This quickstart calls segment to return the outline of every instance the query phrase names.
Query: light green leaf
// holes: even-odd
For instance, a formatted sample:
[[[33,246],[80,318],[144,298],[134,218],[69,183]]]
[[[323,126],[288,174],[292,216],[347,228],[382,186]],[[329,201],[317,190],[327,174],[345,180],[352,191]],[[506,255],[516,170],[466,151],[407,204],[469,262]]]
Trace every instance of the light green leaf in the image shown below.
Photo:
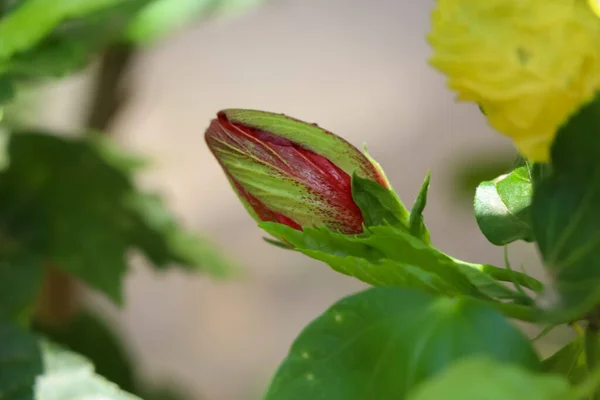
[[[407,287],[450,295],[463,294],[484,298],[512,299],[522,301],[526,301],[521,294],[503,285],[496,277],[506,279],[518,279],[526,286],[535,286],[536,280],[518,273],[489,266],[467,263],[452,258],[418,239],[404,230],[389,226],[370,227],[368,234],[357,236],[345,235],[329,231],[325,228],[306,228],[301,232],[281,224],[273,223],[261,223],[259,226],[272,235],[286,240],[299,251],[311,257],[325,262],[337,271],[377,286],[396,286]]]
[[[536,353],[525,336],[494,310],[463,298],[436,297],[420,292],[395,288],[373,288],[346,298],[338,302],[303,330],[277,372],[266,395],[266,400],[298,400],[322,398],[330,400],[379,399],[402,399],[416,385],[438,374],[458,359],[473,355],[486,355],[498,361],[514,363],[533,370],[538,370],[540,366]]]
[[[80,17],[119,3],[124,0],[80,0],[76,1],[68,0],[23,0],[20,4],[0,20],[0,63],[11,58],[14,54],[22,52],[36,45],[60,23],[68,19]]]
[[[409,213],[393,190],[388,189],[380,184],[372,180],[362,178],[355,173],[352,178],[352,195],[354,200],[361,210],[364,219],[364,223],[367,227],[384,225],[389,224],[398,227],[408,227]]]
[[[87,400],[103,399],[110,400],[140,400],[140,399],[119,389],[117,385],[94,373],[94,366],[83,357],[46,341],[41,341],[41,348],[43,356],[44,372],[36,378],[35,387],[35,400],[64,400],[68,399]]]
[[[229,15],[240,12],[264,2],[264,0],[154,0],[153,3],[143,9],[129,27],[126,35],[129,40],[140,43],[147,43],[156,40],[177,29],[181,28],[195,19],[216,14],[222,14]]]
[[[406,400],[464,400],[468,399],[505,400],[511,399],[544,400],[575,400],[573,391],[566,380],[557,375],[544,375],[532,372],[518,365],[513,365],[502,363],[486,357],[477,356],[464,359],[456,362],[436,377],[423,383],[408,396]]]
[[[423,212],[426,206],[428,192],[430,181],[430,172],[428,171],[418,195],[411,210],[409,221],[409,229],[411,234],[429,244],[430,242],[430,235],[424,223]]]
[[[529,166],[522,166],[491,181],[481,182],[476,191],[474,207],[478,224],[482,232],[490,242],[496,245],[505,245],[516,240],[533,241],[534,237],[530,217],[530,207],[532,195],[532,186],[529,171]]]

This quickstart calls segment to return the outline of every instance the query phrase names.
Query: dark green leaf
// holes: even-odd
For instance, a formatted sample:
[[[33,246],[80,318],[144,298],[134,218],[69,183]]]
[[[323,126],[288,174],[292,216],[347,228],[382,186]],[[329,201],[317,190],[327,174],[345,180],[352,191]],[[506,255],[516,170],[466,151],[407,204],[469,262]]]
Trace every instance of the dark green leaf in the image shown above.
[[[474,207],[478,224],[482,232],[490,242],[496,245],[504,245],[517,240],[534,241],[530,218],[530,208],[532,193],[532,187],[528,165],[516,169],[491,181],[481,182],[476,191]]]
[[[359,177],[355,173],[352,179],[352,194],[354,200],[361,210],[364,220],[364,224],[368,227],[390,224],[397,227],[408,227],[409,213],[404,206],[394,191],[386,188],[377,182]]]
[[[430,243],[430,235],[424,223],[423,212],[426,206],[428,192],[430,181],[430,173],[429,170],[410,213],[409,226],[410,233],[414,236],[421,239],[426,243]]]
[[[135,391],[133,368],[132,363],[115,332],[110,329],[102,319],[95,315],[84,311],[73,317],[67,324],[59,326],[44,326],[38,323],[34,327],[35,331],[55,343],[71,350],[86,358],[93,363],[97,374],[116,384],[123,390],[134,393]]]
[[[600,94],[594,100],[585,106],[560,129],[552,146],[550,166],[538,165],[534,166],[534,192],[531,212],[535,236],[546,267],[553,280],[546,297],[541,300],[547,311],[546,319],[550,322],[559,322],[580,318],[600,302],[600,269],[597,264],[600,257],[600,166]]]
[[[37,377],[35,388],[35,400],[97,399],[116,400],[140,400],[140,399],[119,389],[114,383],[108,381],[94,372],[93,365],[83,357],[79,355],[66,350],[54,344],[42,340],[41,345],[43,357],[44,370],[42,375]]]
[[[575,393],[570,387],[567,381],[558,376],[537,374],[517,365],[500,363],[489,358],[477,356],[461,360],[452,365],[436,377],[422,384],[408,396],[407,400],[465,400],[469,399],[504,400],[512,399],[543,400],[575,400]]]
[[[15,94],[15,90],[13,81],[7,77],[0,76],[0,122],[2,119],[2,115],[1,106],[7,103],[14,98]]]
[[[522,295],[508,288],[493,277],[502,275],[497,270],[506,272],[502,277],[520,278],[524,274],[514,273],[489,266],[467,263],[452,258],[413,236],[404,230],[389,226],[372,227],[367,235],[354,236],[335,233],[323,228],[316,229],[306,228],[301,232],[281,224],[271,223],[261,223],[260,227],[275,237],[284,239],[298,250],[312,258],[323,261],[337,271],[376,286],[401,286],[448,295],[465,294],[485,298],[522,299]],[[536,282],[533,278],[522,279],[526,284]]]
[[[498,361],[514,363],[535,370],[540,368],[539,361],[527,338],[496,311],[463,298],[435,297],[424,293],[395,288],[373,288],[341,300],[303,330],[292,346],[289,354],[280,367],[266,396],[266,400],[323,399],[333,400],[374,399],[402,399],[416,385],[435,375],[459,358],[474,355],[486,355]]]
[[[587,368],[585,362],[585,357],[582,338],[578,338],[563,347],[551,356],[543,361],[542,365],[545,372],[559,374],[565,377],[573,384],[581,383],[587,375]]]
[[[94,142],[83,139],[67,139],[38,133],[22,133],[12,135],[8,150],[11,161],[8,167],[0,172],[0,220],[3,224],[3,235],[20,247],[48,263],[84,280],[93,287],[105,293],[119,303],[121,296],[121,280],[127,269],[126,254],[130,248],[137,247],[146,252],[150,259],[160,265],[170,262],[180,262],[190,266],[198,266],[202,260],[207,270],[221,276],[225,270],[224,263],[208,245],[182,229],[173,221],[156,198],[138,193],[133,185],[131,175],[124,172],[121,166],[114,167],[103,152],[98,150]]]
[[[42,371],[42,359],[36,338],[32,335],[18,327],[9,323],[0,320],[0,399],[5,400],[29,400],[34,398],[34,386],[36,378]]]
[[[0,319],[6,319],[22,321],[26,320],[31,312],[41,285],[42,277],[42,269],[41,260],[31,257],[24,256],[18,257],[4,257],[5,253],[0,249],[0,287]],[[0,242],[9,239],[0,237]],[[0,243],[1,248],[5,243]]]

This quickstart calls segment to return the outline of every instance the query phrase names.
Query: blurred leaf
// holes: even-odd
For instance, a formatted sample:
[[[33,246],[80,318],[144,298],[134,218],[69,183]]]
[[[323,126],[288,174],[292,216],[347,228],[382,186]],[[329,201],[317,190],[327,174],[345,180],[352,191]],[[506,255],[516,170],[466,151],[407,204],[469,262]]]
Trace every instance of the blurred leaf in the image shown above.
[[[15,95],[15,91],[14,84],[12,80],[6,77],[0,77],[0,107],[5,104],[9,102]],[[0,121],[3,119],[0,115]]]
[[[142,43],[146,43],[156,40],[177,29],[181,28],[195,19],[211,13],[228,14],[236,13],[266,1],[264,0],[155,0],[139,13],[135,20],[131,24],[127,32],[127,38],[132,41]]]
[[[528,165],[516,169],[491,181],[482,182],[477,189],[475,197],[475,214],[479,226],[482,232],[490,242],[496,245],[505,245],[517,240],[534,241],[534,236],[530,219],[530,208],[532,193],[532,187]]]
[[[61,24],[46,32],[44,36],[27,48],[15,53],[10,59],[0,63],[0,72],[21,79],[53,77],[61,77],[86,66],[98,53],[109,45],[119,40],[124,29],[140,9],[153,0],[101,0],[106,4],[102,6],[96,5],[85,13],[72,17]],[[43,0],[28,0],[27,3],[40,2]],[[69,0],[69,4],[81,4],[86,2],[73,2]]]
[[[0,399],[5,400],[22,400],[34,398],[34,384],[37,376],[43,372],[42,359],[37,341],[35,337],[22,329],[5,321],[0,320]]]
[[[65,325],[51,327],[38,324],[34,327],[35,331],[46,337],[55,343],[71,350],[86,358],[93,363],[97,374],[116,384],[122,389],[132,393],[136,392],[134,381],[134,369],[129,356],[121,344],[118,337],[99,316],[83,311],[76,315]]]
[[[103,9],[123,2],[123,0],[80,0],[76,1],[68,0],[23,0],[0,20],[0,36],[2,40],[0,44],[0,65],[14,55],[20,53],[33,47],[41,41],[60,23],[67,20],[85,16]],[[125,0],[125,2],[132,2],[136,0]]]
[[[600,302],[600,270],[597,266],[600,258],[600,168],[600,94],[593,101],[586,105],[565,124],[560,129],[551,149],[551,164],[549,168],[543,165],[535,165],[532,174],[534,181],[534,191],[531,210],[533,228],[544,263],[552,279],[545,297],[541,302],[547,309],[546,321],[551,322],[570,321],[582,317]]]
[[[0,320],[5,319],[22,322],[24,318],[28,318],[29,314],[32,310],[42,281],[42,266],[39,259],[25,256],[15,257],[7,257],[3,249],[0,249]],[[6,246],[4,241],[8,239],[0,237],[0,247]]]
[[[139,247],[155,262],[161,265],[171,262],[184,262],[193,267],[200,267],[199,261],[207,261],[201,267],[217,275],[225,275],[226,265],[209,246],[177,226],[164,209],[156,208],[144,209],[132,199],[145,197],[134,188],[131,175],[124,172],[121,165],[115,168],[93,142],[85,139],[67,139],[38,133],[22,133],[12,135],[9,147],[11,162],[7,168],[0,172],[0,221],[6,221],[4,233],[20,246],[48,263],[84,280],[91,286],[105,293],[118,304],[121,299],[121,281],[127,269],[126,252],[133,246]]]
[[[575,384],[581,383],[587,375],[588,371],[585,362],[585,357],[582,337],[578,337],[578,338],[564,346],[551,356],[543,361],[542,365],[545,372],[550,373],[559,374],[568,379],[570,383]]]
[[[306,228],[302,232],[281,224],[273,223],[261,223],[259,226],[272,235],[286,240],[298,250],[312,258],[323,261],[339,272],[356,278],[372,285],[405,287],[422,290],[432,293],[451,295],[463,294],[483,298],[522,299],[522,295],[510,289],[495,279],[487,272],[495,272],[493,267],[461,262],[450,257],[401,229],[389,226],[371,227],[367,235],[357,236],[345,235],[329,231],[325,228]],[[506,276],[520,278],[523,274],[502,270]],[[530,281],[523,279],[525,284],[536,282],[533,278],[527,277]]]
[[[486,152],[482,151],[472,154],[467,157],[460,155],[458,160],[452,163],[452,188],[458,201],[462,202],[466,200],[472,201],[474,193],[481,182],[491,180],[516,168],[520,165],[514,161],[515,157],[512,150],[510,153],[500,152],[495,147],[490,151]]]
[[[352,180],[352,195],[354,200],[361,210],[364,219],[364,223],[366,227],[386,225],[389,224],[398,227],[408,227],[409,213],[404,206],[394,191],[386,188],[373,180],[362,178],[354,173]]]
[[[526,337],[497,312],[464,298],[435,297],[421,292],[395,288],[372,288],[341,300],[306,327],[291,347],[290,353],[279,368],[266,396],[266,400],[317,399],[339,400],[368,399],[402,399],[417,384],[437,374],[457,359],[472,355],[486,355],[498,361],[514,363],[533,370],[541,369],[537,355]]]
[[[44,371],[42,375],[37,377],[35,388],[35,400],[97,399],[114,400],[140,400],[140,399],[119,389],[114,383],[108,381],[95,373],[93,365],[84,357],[42,340],[41,345],[43,357]]]
[[[475,399],[498,400],[516,399],[539,400],[574,400],[574,392],[569,386],[567,381],[558,376],[534,373],[520,366],[501,363],[490,358],[477,356],[457,361],[437,376],[421,385],[408,396],[406,400],[454,400]]]
[[[409,221],[409,229],[411,234],[429,244],[430,242],[430,235],[424,223],[423,212],[426,206],[428,191],[430,183],[430,172],[428,172],[417,197],[411,211]]]
[[[127,199],[126,204],[132,212],[136,228],[133,232],[132,244],[140,248],[151,261],[158,267],[166,266],[170,263],[179,263],[184,269],[195,270],[203,268],[209,268],[212,275],[216,277],[226,277],[231,275],[237,268],[218,251],[208,240],[202,239],[184,229],[172,216],[163,203],[162,199],[158,195],[150,194],[135,193]]]

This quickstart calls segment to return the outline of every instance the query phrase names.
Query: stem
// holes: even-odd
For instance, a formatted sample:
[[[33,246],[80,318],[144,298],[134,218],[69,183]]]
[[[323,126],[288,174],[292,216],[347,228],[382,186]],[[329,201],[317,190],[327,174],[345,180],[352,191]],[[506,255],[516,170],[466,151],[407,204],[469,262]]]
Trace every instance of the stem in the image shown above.
[[[588,372],[588,376],[593,376],[596,371],[597,373],[598,344],[599,339],[599,328],[595,320],[590,320],[586,329],[584,337],[584,347],[586,364]],[[599,394],[597,390],[594,390],[595,391],[589,395],[592,400],[600,399]]]
[[[517,319],[522,321],[531,322],[539,322],[539,311],[535,308],[528,306],[510,303],[503,303],[492,301],[485,301],[476,299],[479,303],[490,306],[500,312],[507,317]]]

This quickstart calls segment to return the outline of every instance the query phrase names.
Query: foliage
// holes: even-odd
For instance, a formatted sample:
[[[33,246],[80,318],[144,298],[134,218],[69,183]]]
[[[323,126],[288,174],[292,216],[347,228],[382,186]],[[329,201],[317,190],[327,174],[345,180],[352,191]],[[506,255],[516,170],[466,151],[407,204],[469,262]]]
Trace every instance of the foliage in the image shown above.
[[[77,279],[106,296],[119,306],[123,303],[122,285],[129,268],[128,257],[133,250],[142,253],[154,268],[164,270],[176,266],[190,273],[203,273],[215,278],[229,277],[238,268],[208,242],[182,225],[167,208],[159,194],[141,191],[136,184],[136,175],[145,162],[115,146],[102,132],[84,132],[74,137],[42,129],[31,130],[24,124],[12,124],[15,98],[25,85],[33,92],[37,83],[66,76],[80,71],[112,48],[147,43],[209,12],[208,2],[202,0],[165,2],[158,0],[18,0],[0,2],[0,123],[5,112],[9,114],[0,130],[0,296],[0,398],[10,400],[33,399],[41,400],[92,399],[120,400],[141,398],[164,399],[181,398],[179,390],[148,386],[135,374],[136,368],[117,334],[96,315],[80,311],[64,321],[47,321],[38,313],[44,278],[54,271],[62,271],[71,279]],[[244,2],[223,0],[224,4],[210,3],[228,10]],[[120,104],[100,105],[116,111]]]

